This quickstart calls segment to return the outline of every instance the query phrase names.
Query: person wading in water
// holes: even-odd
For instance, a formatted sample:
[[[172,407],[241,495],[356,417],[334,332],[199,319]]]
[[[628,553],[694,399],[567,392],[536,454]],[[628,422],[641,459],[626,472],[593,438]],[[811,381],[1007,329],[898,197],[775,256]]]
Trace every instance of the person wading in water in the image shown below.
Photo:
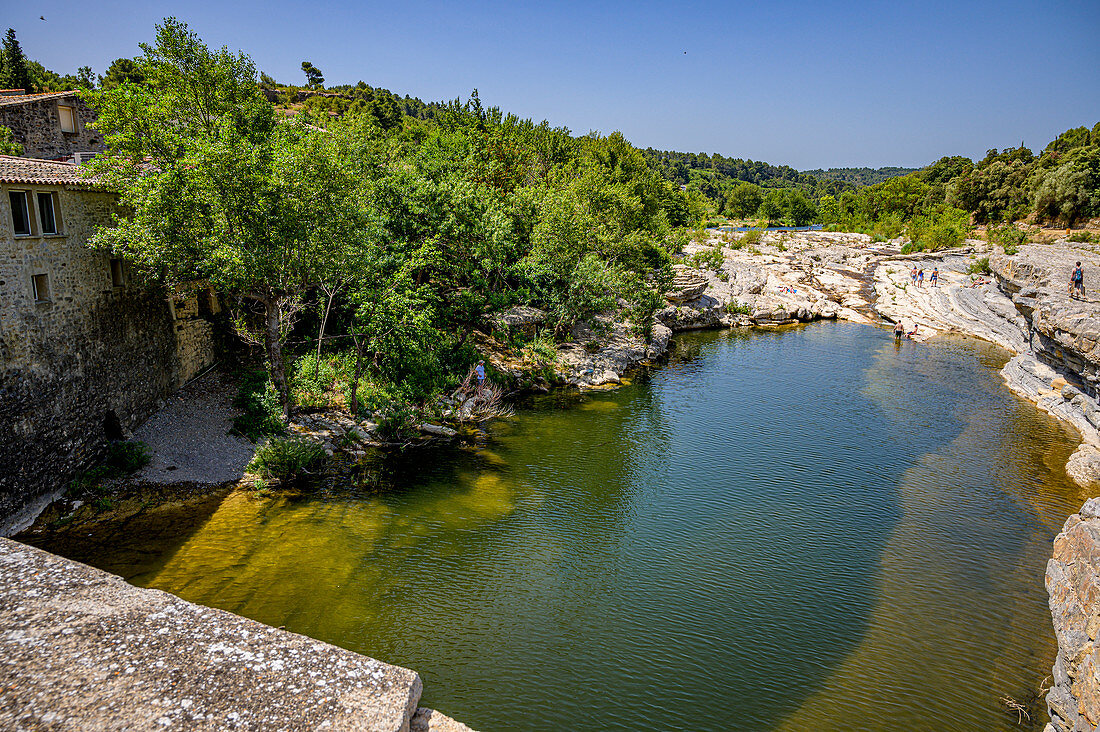
[[[900,342],[904,334],[904,328],[901,320],[899,319],[895,325],[894,332],[894,336],[896,341]]]

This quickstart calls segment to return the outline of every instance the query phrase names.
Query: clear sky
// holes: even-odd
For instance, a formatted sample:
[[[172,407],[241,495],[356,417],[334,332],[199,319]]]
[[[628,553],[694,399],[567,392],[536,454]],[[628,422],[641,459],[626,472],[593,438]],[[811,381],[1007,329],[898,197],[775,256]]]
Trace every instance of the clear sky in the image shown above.
[[[261,69],[283,82],[304,83],[300,62],[311,60],[331,84],[365,82],[429,101],[465,97],[476,87],[484,103],[579,132],[619,130],[636,145],[756,159],[800,168],[896,165],[918,167],[950,153],[980,158],[988,148],[1024,144],[1039,150],[1063,129],[1100,122],[1100,0],[1049,0],[1045,2],[764,0],[745,2],[481,2],[307,0],[137,1],[34,3],[0,0],[0,25],[14,27],[26,54],[63,75],[86,63],[100,74],[115,57],[138,55],[138,43],[152,40],[154,24],[168,14],[184,20],[210,45],[245,50]]]

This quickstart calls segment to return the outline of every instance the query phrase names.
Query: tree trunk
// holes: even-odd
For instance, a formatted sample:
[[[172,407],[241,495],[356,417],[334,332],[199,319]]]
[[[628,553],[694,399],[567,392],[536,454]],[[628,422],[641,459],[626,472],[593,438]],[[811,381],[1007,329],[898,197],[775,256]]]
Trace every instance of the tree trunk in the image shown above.
[[[356,351],[353,381],[350,394],[350,408],[352,416],[357,416],[357,394],[358,384],[361,374],[361,350],[358,338],[353,330],[352,335]]]
[[[289,412],[290,404],[288,387],[285,374],[285,367],[280,334],[281,298],[276,295],[264,301],[265,313],[265,348],[267,352],[270,376],[278,394],[282,409],[284,423],[289,421]]]
[[[321,355],[321,349],[326,326],[330,311],[332,302],[336,293],[335,289],[331,292],[324,290],[327,298],[326,305],[321,322],[319,332],[316,351],[315,365],[313,377],[315,381],[319,374],[319,367]]]

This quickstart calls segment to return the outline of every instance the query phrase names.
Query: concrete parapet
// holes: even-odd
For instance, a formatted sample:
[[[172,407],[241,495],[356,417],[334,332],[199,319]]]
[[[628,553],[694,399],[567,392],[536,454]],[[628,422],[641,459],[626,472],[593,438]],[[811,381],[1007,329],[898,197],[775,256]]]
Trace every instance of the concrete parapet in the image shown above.
[[[113,575],[0,537],[0,729],[99,730],[244,730],[313,729],[399,732],[408,731],[423,687],[418,674],[306,637],[276,629],[221,610],[196,605],[161,591],[134,587]]]

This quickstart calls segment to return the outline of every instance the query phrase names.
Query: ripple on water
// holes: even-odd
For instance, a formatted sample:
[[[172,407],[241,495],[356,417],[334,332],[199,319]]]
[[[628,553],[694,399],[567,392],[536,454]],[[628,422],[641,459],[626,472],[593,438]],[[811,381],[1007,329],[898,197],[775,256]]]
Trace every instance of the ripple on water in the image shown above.
[[[626,388],[585,398],[574,409],[528,409],[500,430],[481,455],[445,449],[394,456],[381,470],[396,490],[383,496],[334,489],[296,498],[232,494],[166,541],[164,522],[148,526],[163,550],[147,552],[140,518],[105,541],[54,547],[129,578],[414,668],[425,678],[425,702],[486,732],[515,729],[1018,730],[996,701],[1002,693],[1020,699],[1049,672],[1052,645],[1041,577],[1051,538],[1082,498],[1061,473],[1074,437],[1003,388],[996,370],[1006,354],[976,341],[949,338],[896,348],[888,334],[870,327],[831,324],[771,332],[702,334],[678,338],[677,360]]]

